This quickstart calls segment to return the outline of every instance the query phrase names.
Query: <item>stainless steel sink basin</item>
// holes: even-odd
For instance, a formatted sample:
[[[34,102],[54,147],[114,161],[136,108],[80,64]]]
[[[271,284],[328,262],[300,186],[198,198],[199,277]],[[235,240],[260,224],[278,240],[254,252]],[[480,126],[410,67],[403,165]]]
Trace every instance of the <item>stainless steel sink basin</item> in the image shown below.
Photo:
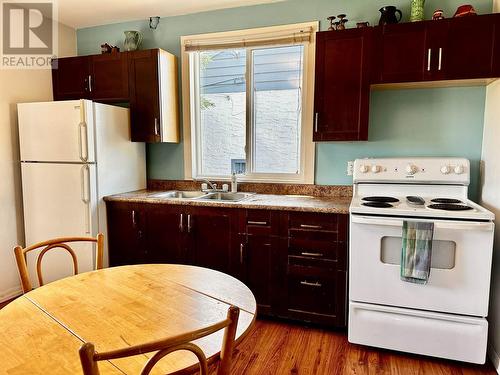
[[[176,191],[159,192],[161,193],[152,194],[151,197],[158,198],[163,198],[184,199],[191,199],[201,197],[208,195],[204,192],[200,191],[180,191],[174,190]]]
[[[249,198],[254,195],[256,194],[254,193],[233,193],[229,192],[225,193],[215,192],[217,193],[209,193],[204,196],[199,197],[194,199],[196,199],[196,200],[219,201],[224,201],[237,202]]]

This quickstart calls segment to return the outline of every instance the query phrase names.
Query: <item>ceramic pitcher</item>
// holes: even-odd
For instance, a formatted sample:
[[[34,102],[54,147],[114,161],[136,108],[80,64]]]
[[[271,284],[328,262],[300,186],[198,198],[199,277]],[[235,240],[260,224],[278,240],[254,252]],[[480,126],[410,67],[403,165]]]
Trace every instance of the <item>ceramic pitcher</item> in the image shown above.
[[[140,48],[143,38],[142,34],[138,31],[132,31],[126,31],[124,32],[125,36],[124,49],[127,51],[134,51]]]
[[[423,21],[424,19],[424,10],[425,0],[412,0],[411,3],[410,22]]]
[[[395,24],[401,21],[402,16],[402,12],[394,6],[385,6],[379,10],[381,14],[379,22],[379,25],[391,24]],[[396,16],[399,15],[399,18]]]

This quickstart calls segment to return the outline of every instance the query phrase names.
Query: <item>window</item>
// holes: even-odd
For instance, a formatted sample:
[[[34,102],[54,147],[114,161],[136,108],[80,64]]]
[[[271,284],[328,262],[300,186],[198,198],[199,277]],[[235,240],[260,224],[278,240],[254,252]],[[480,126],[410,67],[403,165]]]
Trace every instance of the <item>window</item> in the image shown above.
[[[208,178],[227,179],[233,173],[240,174],[240,180],[313,183],[314,171],[314,145],[312,141],[312,59],[314,47],[309,39],[314,37],[312,30],[306,39],[301,33],[301,38],[294,37],[290,30],[297,32],[298,26],[304,29],[304,25],[292,25],[288,27],[278,27],[274,35],[272,28],[223,33],[182,38],[185,51],[183,58],[183,81],[184,98],[189,98],[184,105],[185,174],[187,178]],[[274,40],[269,41],[270,34]]]

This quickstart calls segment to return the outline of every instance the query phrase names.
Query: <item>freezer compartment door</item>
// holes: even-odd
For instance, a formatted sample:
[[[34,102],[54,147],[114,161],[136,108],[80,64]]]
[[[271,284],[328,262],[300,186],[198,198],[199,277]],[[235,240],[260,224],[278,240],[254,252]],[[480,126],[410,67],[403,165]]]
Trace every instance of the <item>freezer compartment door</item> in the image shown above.
[[[488,322],[483,318],[477,318],[383,306],[349,302],[348,342],[388,349],[455,360],[481,364],[485,363],[487,342]]]
[[[32,163],[22,163],[23,198],[26,245],[30,245],[50,239],[60,237],[95,236],[97,231],[96,178],[96,170],[95,165]],[[45,283],[73,274],[73,269],[70,255],[62,249],[56,249],[48,252],[43,258],[42,269]],[[76,253],[80,273],[94,269],[94,245],[85,243],[75,243],[72,247]],[[33,251],[28,254],[28,266],[32,283],[36,286],[36,256],[39,252]]]
[[[20,142],[20,155],[22,161],[57,162],[95,162],[94,119],[93,102],[85,100],[47,102],[33,103],[18,103],[19,138]]]

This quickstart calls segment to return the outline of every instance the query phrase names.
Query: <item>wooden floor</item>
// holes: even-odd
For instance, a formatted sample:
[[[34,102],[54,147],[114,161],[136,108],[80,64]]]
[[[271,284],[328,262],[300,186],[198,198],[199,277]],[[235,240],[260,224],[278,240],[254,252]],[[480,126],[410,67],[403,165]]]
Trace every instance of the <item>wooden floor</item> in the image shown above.
[[[344,374],[394,374],[403,375],[462,374],[466,375],[477,374],[497,375],[491,364],[482,366],[470,365],[458,362],[435,359],[421,356],[411,355],[365,347],[348,343],[345,332],[339,332],[307,327],[301,325],[269,320],[258,320],[252,331],[237,348],[233,364],[233,374],[248,375],[323,374],[327,375]]]
[[[471,375],[475,374],[488,375],[497,375],[490,362],[483,366],[471,365],[458,362],[442,360],[365,347],[348,343],[345,332],[328,330],[280,321],[259,319],[249,334],[238,347],[234,355],[232,375],[313,375],[333,375],[342,374],[363,375],[388,374],[407,375]],[[216,367],[212,366],[210,373],[215,375]],[[0,309],[7,304],[0,303]]]

